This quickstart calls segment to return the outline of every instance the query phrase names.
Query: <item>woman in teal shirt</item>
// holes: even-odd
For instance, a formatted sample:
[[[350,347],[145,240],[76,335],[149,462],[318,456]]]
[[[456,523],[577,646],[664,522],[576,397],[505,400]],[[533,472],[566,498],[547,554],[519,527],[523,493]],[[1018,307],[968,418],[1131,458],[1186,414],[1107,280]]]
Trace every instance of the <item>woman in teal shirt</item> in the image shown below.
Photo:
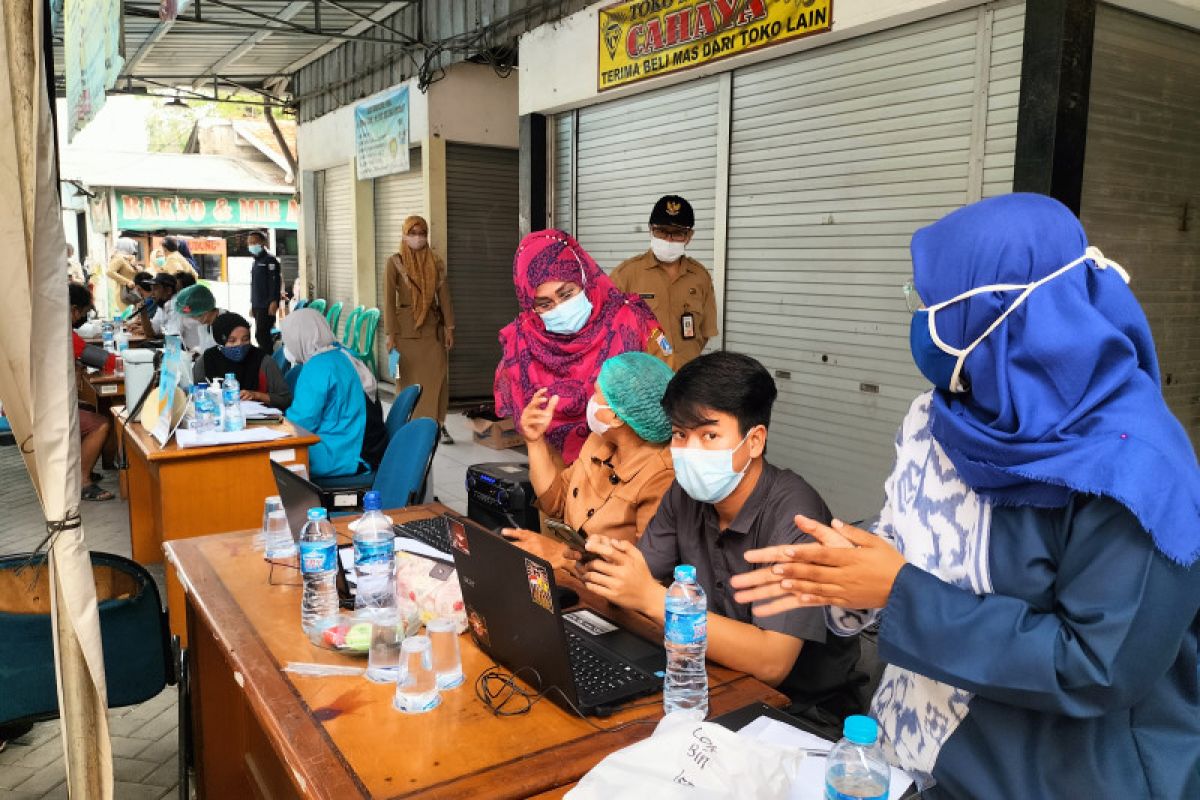
[[[285,352],[289,360],[304,367],[295,386],[293,401],[286,414],[289,420],[319,436],[322,441],[309,449],[310,471],[314,479],[351,475],[366,471],[368,465],[360,458],[367,429],[368,401],[376,394],[376,382],[367,367],[351,354],[339,346],[327,322],[319,312],[308,308],[289,314],[280,324]]]

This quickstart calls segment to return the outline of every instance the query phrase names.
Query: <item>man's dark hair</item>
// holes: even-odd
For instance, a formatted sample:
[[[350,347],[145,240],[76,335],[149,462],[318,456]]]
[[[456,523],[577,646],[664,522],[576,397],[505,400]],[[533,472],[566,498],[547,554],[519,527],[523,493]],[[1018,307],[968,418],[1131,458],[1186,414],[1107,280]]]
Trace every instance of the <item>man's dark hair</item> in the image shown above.
[[[153,275],[146,271],[140,271],[135,274],[133,280],[134,284],[142,289],[149,290],[153,284]]]
[[[173,273],[178,288],[181,292],[185,288],[195,285],[197,281],[188,271],[181,270]]]
[[[740,433],[744,435],[758,425],[769,426],[772,407],[777,395],[775,383],[768,371],[757,361],[747,355],[725,351],[720,351],[701,356],[682,367],[669,383],[662,400],[662,406],[673,425],[686,429],[695,428],[710,421],[704,412],[715,411],[730,414],[738,420]]]
[[[69,302],[71,307],[83,310],[87,310],[93,307],[93,297],[90,289],[86,286],[81,284],[71,283],[69,286]]]
[[[247,242],[250,243],[259,242],[264,245],[266,244],[268,240],[266,235],[259,231],[251,231],[247,237]]]
[[[162,248],[168,252],[177,252],[179,249],[179,242],[174,236],[167,236],[162,241]]]

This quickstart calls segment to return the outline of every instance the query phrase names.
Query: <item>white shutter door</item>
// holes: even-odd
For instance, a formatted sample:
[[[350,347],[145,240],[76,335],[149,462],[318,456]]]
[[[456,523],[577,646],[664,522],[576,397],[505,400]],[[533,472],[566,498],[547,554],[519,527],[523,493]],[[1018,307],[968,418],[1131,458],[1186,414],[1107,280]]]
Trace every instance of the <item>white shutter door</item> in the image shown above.
[[[389,175],[374,180],[375,250],[376,302],[382,312],[388,300],[384,293],[384,280],[386,264],[392,255],[398,252],[402,236],[403,221],[410,215],[426,216],[421,150],[415,147],[410,150],[410,169],[406,172]],[[376,363],[384,366],[387,362],[385,326],[381,318],[376,338]],[[385,368],[380,371],[381,376],[391,379]],[[345,309],[343,319],[349,313],[350,309]]]
[[[909,314],[900,287],[912,275],[908,249],[912,232],[967,201],[973,108],[977,81],[976,40],[980,11],[974,8],[736,71],[733,81],[725,347],[757,357],[775,376],[780,391],[771,426],[771,460],[799,472],[820,491],[835,513],[848,520],[873,516],[880,508],[883,482],[894,460],[893,434],[914,396],[928,388],[912,363],[908,345]],[[1002,158],[1003,144],[997,138],[995,159]]]
[[[572,229],[571,204],[573,121],[574,112],[565,112],[555,116],[553,124],[553,178],[552,187],[553,195],[551,227],[571,233]]]
[[[448,226],[448,278],[456,316],[455,345],[450,357],[450,395],[452,399],[491,398],[495,371],[501,355],[497,332],[517,315],[517,307],[512,278],[512,262],[519,240],[519,174],[517,150],[449,143],[446,150],[446,179]]]
[[[649,249],[648,219],[654,203],[666,193],[686,197],[696,211],[696,232],[688,253],[712,269],[716,178],[718,79],[710,78],[583,109],[578,112],[578,149],[576,165],[576,237],[604,270],[610,271],[626,259]]]
[[[1144,308],[1153,333],[1162,376],[1162,390],[1168,404],[1200,450],[1200,48],[1200,33],[1100,4],[1097,13],[1081,210],[1081,218],[1091,242],[1130,271],[1132,289]]]
[[[319,291],[329,306],[338,301],[349,303],[353,298],[354,265],[353,258],[354,226],[351,168],[347,165],[328,169],[323,172],[323,185],[321,200],[321,224],[320,249],[322,257],[319,273],[321,280]]]
[[[990,197],[1012,192],[1024,30],[1025,2],[1019,2],[997,8],[994,13],[990,59],[982,184],[982,197]]]

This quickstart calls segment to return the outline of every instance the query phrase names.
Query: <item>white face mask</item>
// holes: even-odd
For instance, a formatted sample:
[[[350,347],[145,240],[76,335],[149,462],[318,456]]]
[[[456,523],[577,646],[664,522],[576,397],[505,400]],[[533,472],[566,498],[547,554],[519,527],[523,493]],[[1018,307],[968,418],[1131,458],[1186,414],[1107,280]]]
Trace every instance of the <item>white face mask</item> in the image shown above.
[[[586,416],[588,425],[590,430],[598,435],[602,435],[612,428],[613,426],[598,419],[597,414],[598,410],[603,409],[612,410],[611,406],[600,404],[594,398],[590,398],[587,405]]]
[[[950,381],[949,391],[962,394],[967,389],[961,378],[962,369],[969,354],[988,336],[1040,286],[1064,274],[1080,264],[1090,261],[1099,269],[1113,268],[1128,285],[1130,278],[1128,273],[1117,263],[1106,258],[1097,247],[1088,247],[1083,255],[1039,280],[1026,284],[1000,284],[977,287],[947,300],[926,308],[929,332],[934,343],[939,349],[957,359]],[[996,292],[1019,291],[1021,292],[1011,305],[978,337],[963,349],[955,348],[945,343],[938,335],[934,319],[937,311],[950,305],[980,294]]]
[[[656,259],[661,262],[666,263],[673,263],[683,257],[686,251],[686,242],[675,242],[651,236],[651,249]]]
[[[283,348],[283,353],[285,360],[291,364],[295,365],[297,363],[295,358],[285,344]]]
[[[733,455],[748,439],[749,431],[737,446],[729,449],[718,450],[684,447],[672,447],[671,451],[676,479],[687,494],[698,502],[714,504],[726,499],[737,487],[746,474],[752,460],[748,460],[746,466],[739,471],[733,468]]]
[[[408,235],[404,237],[406,245],[412,250],[417,251],[424,249],[427,245],[427,236],[423,235]]]

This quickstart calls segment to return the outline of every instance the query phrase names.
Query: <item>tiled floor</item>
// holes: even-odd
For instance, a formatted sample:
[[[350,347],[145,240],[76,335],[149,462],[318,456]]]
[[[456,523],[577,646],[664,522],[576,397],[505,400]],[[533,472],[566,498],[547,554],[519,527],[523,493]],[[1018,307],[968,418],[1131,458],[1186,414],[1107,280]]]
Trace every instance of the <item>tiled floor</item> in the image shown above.
[[[109,717],[117,800],[154,800],[178,796],[178,745],[176,690],[170,686],[155,698],[142,704],[111,711]],[[67,797],[58,721],[37,724],[30,733],[12,741],[0,755],[0,800],[26,800]],[[5,511],[0,526],[0,555],[31,550],[42,539],[44,525],[35,493],[15,447],[0,447],[0,507]],[[459,414],[451,414],[446,424],[457,443],[439,445],[433,467],[433,495],[455,510],[466,514],[465,476],[467,467],[476,463],[525,460],[523,449],[498,451],[475,443],[469,422]],[[127,505],[119,499],[102,503],[84,503],[81,512],[90,549],[130,555]],[[116,473],[108,473],[102,485],[116,492]],[[162,587],[162,566],[149,567]]]

